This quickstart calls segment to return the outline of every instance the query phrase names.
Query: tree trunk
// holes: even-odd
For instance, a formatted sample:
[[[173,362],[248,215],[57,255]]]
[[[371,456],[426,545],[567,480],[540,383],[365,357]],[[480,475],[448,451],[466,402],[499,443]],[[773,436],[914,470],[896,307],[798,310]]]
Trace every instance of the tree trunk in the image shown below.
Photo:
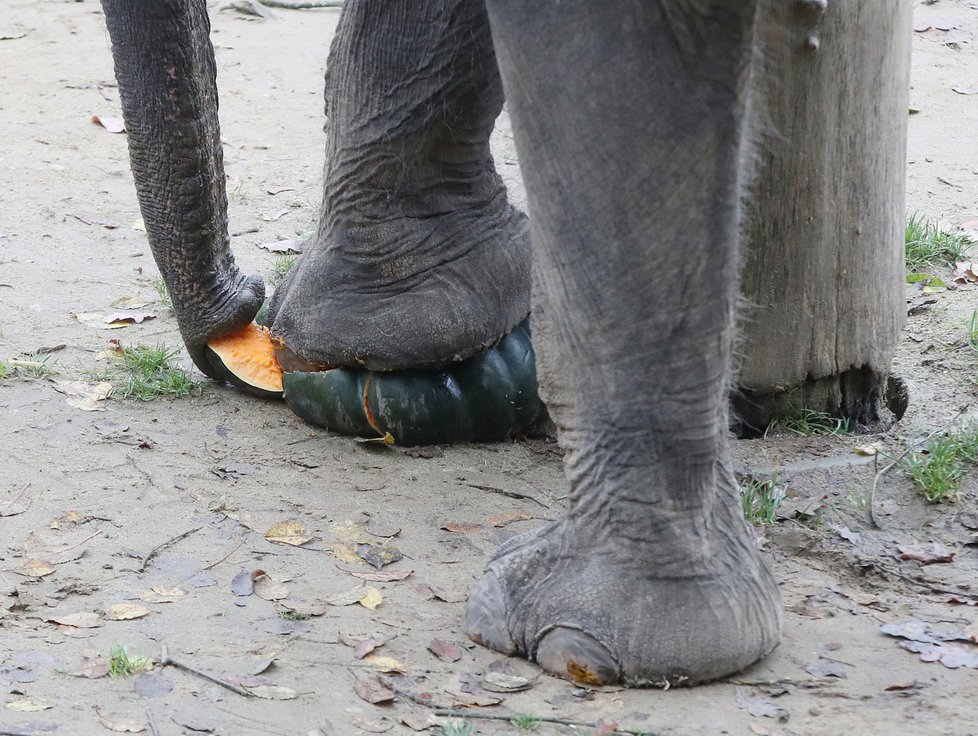
[[[802,407],[850,419],[857,426],[876,427],[900,417],[907,401],[888,372],[905,316],[903,283],[904,195],[912,7],[908,0],[761,0],[758,41],[761,52],[756,71],[757,158],[755,175],[744,211],[745,259],[742,280],[741,362],[733,408],[744,432],[762,430],[775,418]]]

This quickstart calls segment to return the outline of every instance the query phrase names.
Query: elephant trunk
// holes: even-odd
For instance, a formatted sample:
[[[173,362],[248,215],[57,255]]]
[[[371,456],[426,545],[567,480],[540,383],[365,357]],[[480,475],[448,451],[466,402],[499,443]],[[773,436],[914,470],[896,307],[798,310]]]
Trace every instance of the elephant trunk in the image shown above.
[[[204,0],[156,0],[149,2],[102,0],[128,136],[132,171],[152,253],[171,296],[181,335],[195,364],[207,375],[215,375],[203,351],[208,340],[235,331],[251,321],[264,300],[264,285],[260,277],[241,275],[229,247],[226,193],[219,125],[215,57],[208,37],[210,28]]]

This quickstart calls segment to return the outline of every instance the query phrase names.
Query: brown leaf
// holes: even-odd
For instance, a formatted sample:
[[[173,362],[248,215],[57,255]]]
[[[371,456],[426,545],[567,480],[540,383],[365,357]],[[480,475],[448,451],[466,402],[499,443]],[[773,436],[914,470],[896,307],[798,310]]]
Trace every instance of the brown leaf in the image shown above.
[[[379,642],[371,638],[370,638],[359,641],[355,646],[353,655],[355,659],[362,659],[371,653],[385,642]]]
[[[936,542],[928,543],[914,543],[896,546],[901,560],[915,560],[920,562],[924,565],[939,563],[951,563],[957,553]]]
[[[101,725],[110,731],[124,733],[139,733],[146,729],[147,723],[140,719],[131,719],[119,717],[109,717],[102,713],[96,705],[95,710]]]
[[[358,697],[367,702],[375,705],[393,702],[395,697],[394,693],[386,688],[376,683],[365,680],[359,680],[354,683],[353,688]]]
[[[978,262],[962,261],[955,264],[956,268],[953,277],[954,282],[959,284],[978,283]]]
[[[460,649],[457,644],[435,638],[431,640],[427,648],[434,653],[441,660],[447,662],[456,662],[460,660],[462,655]]]
[[[120,117],[93,115],[91,119],[92,123],[100,125],[110,133],[122,133],[126,131],[124,120]]]
[[[85,629],[101,627],[103,623],[101,619],[96,613],[90,612],[80,612],[76,613],[50,617],[44,620],[66,626]]]

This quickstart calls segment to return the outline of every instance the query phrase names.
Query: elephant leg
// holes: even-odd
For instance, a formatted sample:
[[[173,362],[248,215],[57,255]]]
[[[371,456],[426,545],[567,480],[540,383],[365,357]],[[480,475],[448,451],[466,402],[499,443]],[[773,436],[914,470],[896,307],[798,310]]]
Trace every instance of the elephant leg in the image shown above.
[[[527,655],[549,670],[587,683],[690,684],[711,680],[744,668],[772,650],[780,639],[781,607],[777,587],[744,520],[728,451],[727,407],[738,257],[738,216],[746,145],[745,120],[753,31],[753,3],[716,0],[634,3],[488,1],[489,15],[527,189],[534,251],[534,333],[541,387],[566,454],[565,470],[570,486],[568,514],[540,531],[512,539],[495,554],[466,604],[466,628],[475,640],[499,651]]]
[[[151,250],[171,296],[181,334],[196,365],[207,375],[215,376],[204,349],[207,341],[235,331],[251,322],[264,300],[264,286],[260,278],[241,274],[230,251],[227,224],[227,203],[219,125],[215,58],[208,36],[210,29],[205,0],[155,0],[146,3],[127,0],[102,0],[126,124],[132,169]]]
[[[465,358],[494,343],[523,320],[529,311],[530,257],[525,216],[510,206],[489,152],[489,137],[504,100],[483,0],[394,0],[382,3],[352,0],[345,5],[330,54],[326,79],[326,157],[323,206],[318,232],[297,265],[274,295],[270,312],[272,330],[302,364],[361,365],[381,371],[435,365]]]

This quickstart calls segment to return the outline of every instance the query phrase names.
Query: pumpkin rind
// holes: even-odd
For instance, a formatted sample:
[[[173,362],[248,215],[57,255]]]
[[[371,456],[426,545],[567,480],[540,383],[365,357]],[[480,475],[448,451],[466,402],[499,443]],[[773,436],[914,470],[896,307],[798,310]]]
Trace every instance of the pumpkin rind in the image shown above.
[[[543,406],[537,394],[535,363],[528,322],[524,322],[492,348],[476,356],[441,369],[374,372],[359,368],[341,368],[320,372],[290,372],[283,375],[285,399],[292,410],[306,421],[341,433],[375,438],[389,432],[400,445],[415,445],[504,440],[527,428],[540,416]]]
[[[283,392],[282,373],[275,358],[273,344],[267,329],[252,323],[239,332],[208,342],[206,353],[219,378],[250,394],[267,398],[281,398]]]

